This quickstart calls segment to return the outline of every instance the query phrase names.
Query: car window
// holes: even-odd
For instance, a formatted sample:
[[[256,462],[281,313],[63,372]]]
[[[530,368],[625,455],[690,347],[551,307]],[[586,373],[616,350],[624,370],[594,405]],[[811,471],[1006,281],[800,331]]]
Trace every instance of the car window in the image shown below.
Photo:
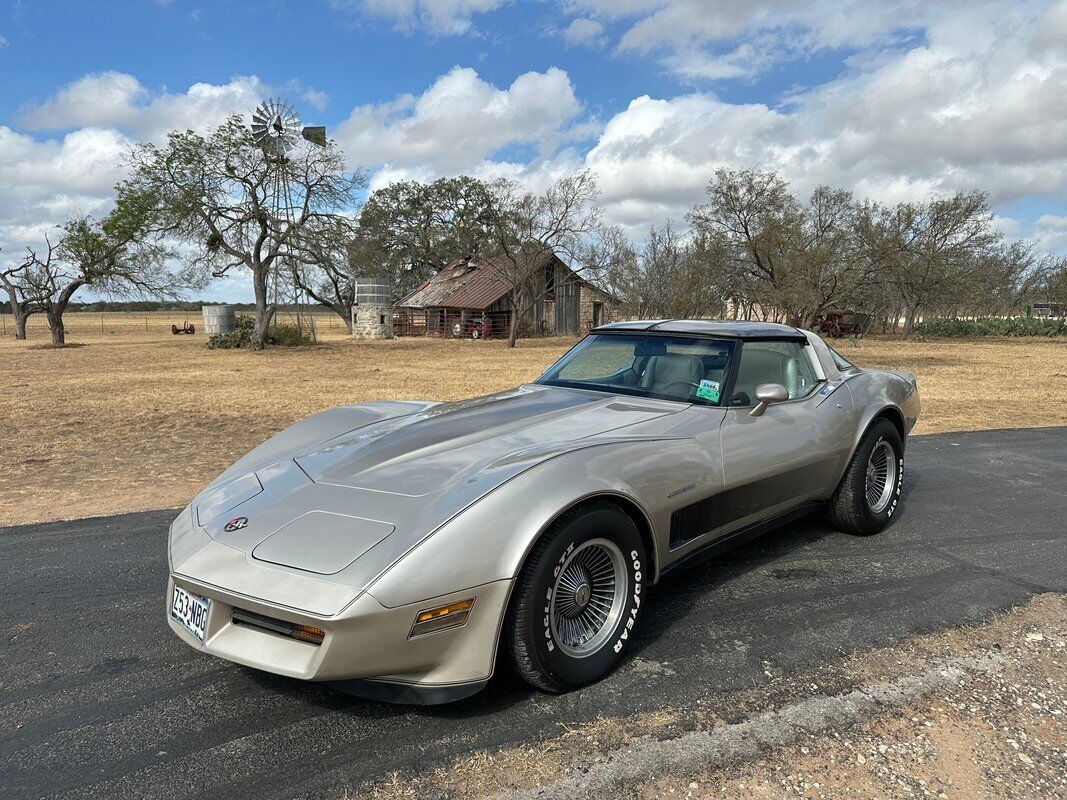
[[[839,370],[846,371],[855,368],[855,365],[850,362],[833,348],[828,346],[832,359]]]
[[[594,334],[587,337],[547,371],[537,382],[547,384],[675,400],[707,405],[720,405],[734,343],[730,341],[702,338],[646,334]]]
[[[760,384],[771,383],[780,384],[788,390],[790,400],[803,397],[811,393],[818,381],[802,344],[794,341],[754,341],[743,344],[731,405],[748,406],[756,404],[755,391]]]

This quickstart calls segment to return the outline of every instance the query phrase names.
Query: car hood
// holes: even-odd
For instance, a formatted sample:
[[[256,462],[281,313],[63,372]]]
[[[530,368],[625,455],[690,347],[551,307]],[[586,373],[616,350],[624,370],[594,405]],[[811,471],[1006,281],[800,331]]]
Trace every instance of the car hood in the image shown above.
[[[677,410],[680,406],[658,402],[633,402],[614,396],[586,391],[531,385],[494,395],[429,407],[421,412],[386,420],[351,431],[294,457],[297,464],[316,483],[371,490],[416,498],[446,490],[484,475],[514,472],[514,466],[584,439],[653,419]]]
[[[195,521],[212,539],[245,552],[253,561],[322,576],[361,589],[428,534],[504,481],[555,455],[608,440],[641,437],[641,424],[686,408],[676,403],[529,384],[503,393],[448,404],[391,405],[386,413],[375,404],[355,406],[329,417],[329,426],[316,429],[335,434],[311,443],[289,434],[285,455],[268,441],[261,459],[252,454],[242,461],[253,470],[229,471],[195,500]],[[248,521],[239,528],[226,531],[227,522],[239,517]]]

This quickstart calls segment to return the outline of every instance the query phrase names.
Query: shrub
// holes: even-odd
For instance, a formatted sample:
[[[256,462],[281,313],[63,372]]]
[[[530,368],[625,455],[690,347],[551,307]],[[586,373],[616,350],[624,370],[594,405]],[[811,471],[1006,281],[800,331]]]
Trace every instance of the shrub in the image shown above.
[[[268,336],[267,344],[279,346],[299,346],[313,343],[312,337],[307,329],[292,323],[283,323],[273,326]]]
[[[236,349],[247,348],[251,346],[251,337],[254,326],[254,318],[244,315],[236,315],[234,331],[229,333],[210,334],[206,345],[207,349]]]
[[[206,345],[207,349],[236,349],[249,348],[251,344],[251,338],[254,327],[254,317],[238,314],[235,318],[235,328],[232,333],[220,334],[210,334]],[[294,346],[307,345],[313,342],[311,335],[306,329],[291,323],[282,323],[271,326],[265,342],[269,346]]]
[[[952,318],[945,318],[926,320],[915,327],[915,333],[922,336],[943,337],[976,337],[993,336],[1016,337],[1041,336],[1047,337],[1067,336],[1067,319],[1043,319],[1023,317],[1009,318],[960,319]]]

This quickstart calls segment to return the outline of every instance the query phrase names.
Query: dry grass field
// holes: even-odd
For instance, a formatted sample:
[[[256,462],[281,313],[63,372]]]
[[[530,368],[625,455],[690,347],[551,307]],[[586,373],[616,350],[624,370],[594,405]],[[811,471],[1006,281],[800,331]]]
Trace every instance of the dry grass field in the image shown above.
[[[0,338],[0,430],[4,431],[0,484],[0,526],[183,505],[232,460],[289,423],[332,405],[386,398],[450,400],[500,390],[534,378],[574,342],[561,339],[525,341],[509,352],[503,342],[402,339],[386,342],[358,342],[347,339],[340,321],[320,316],[322,342],[314,347],[272,350],[262,353],[205,350],[205,335],[171,336],[170,323],[182,323],[183,314],[70,314],[68,348],[49,348],[42,320],[33,318],[28,342]],[[1067,424],[1067,341],[1022,340],[910,342],[866,339],[856,348],[843,343],[842,353],[860,365],[915,370],[923,397],[923,415],[916,433]]]

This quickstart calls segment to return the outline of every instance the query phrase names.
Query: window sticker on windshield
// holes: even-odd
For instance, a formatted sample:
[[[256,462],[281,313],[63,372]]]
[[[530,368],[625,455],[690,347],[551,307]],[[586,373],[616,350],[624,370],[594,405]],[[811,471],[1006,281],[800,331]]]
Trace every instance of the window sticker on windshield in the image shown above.
[[[698,398],[709,400],[713,402],[718,402],[720,397],[720,386],[719,382],[708,380],[701,380],[696,392]]]

